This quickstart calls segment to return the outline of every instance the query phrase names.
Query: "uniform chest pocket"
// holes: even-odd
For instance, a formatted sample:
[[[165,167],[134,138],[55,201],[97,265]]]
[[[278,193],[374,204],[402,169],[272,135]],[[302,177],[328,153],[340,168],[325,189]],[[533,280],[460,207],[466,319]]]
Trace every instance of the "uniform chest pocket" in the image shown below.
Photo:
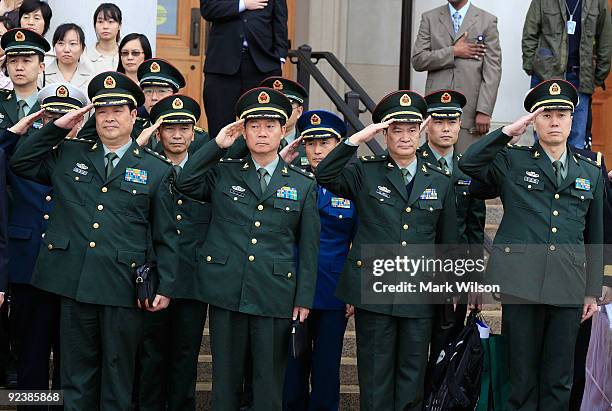
[[[574,188],[570,188],[570,195],[569,206],[570,210],[569,214],[570,218],[575,218],[581,221],[586,217],[586,214],[590,205],[590,202],[593,198],[593,193],[588,190],[581,190]]]
[[[249,204],[250,197],[250,193],[248,193],[246,189],[240,186],[232,186],[223,190],[223,194],[231,199],[231,201],[243,204]]]
[[[200,223],[209,223],[211,218],[211,204],[197,201],[193,200],[195,201],[191,201],[190,208],[191,213],[190,213],[193,217],[194,221]]]
[[[326,208],[326,210],[329,215],[339,219],[353,219],[354,217],[354,213],[353,208],[348,208],[334,207],[330,205],[330,206]]]
[[[137,184],[125,181],[122,181],[119,188],[122,193],[121,198],[123,203],[127,207],[116,211],[120,213],[125,212],[132,214],[136,213],[139,215],[144,214],[144,216],[148,215],[149,201],[149,191],[150,189],[148,185]]]
[[[378,203],[391,206],[395,206],[396,200],[392,195],[390,190],[383,187],[381,188],[375,188],[369,191],[369,195],[375,199]]]
[[[542,6],[542,23],[541,28],[543,33],[548,34],[560,34],[565,27],[563,20],[559,11],[551,11],[554,10],[558,10],[558,6],[551,4],[551,8],[547,8],[544,6]]]
[[[66,171],[63,177],[64,184],[55,184],[55,190],[57,197],[63,200],[81,205],[85,204],[86,193],[89,189],[89,185],[92,181],[93,177],[93,173],[85,172],[83,174],[73,171]]]
[[[440,200],[432,200],[418,199],[415,205],[418,209],[430,212],[431,213],[438,212],[443,208],[442,201]]]

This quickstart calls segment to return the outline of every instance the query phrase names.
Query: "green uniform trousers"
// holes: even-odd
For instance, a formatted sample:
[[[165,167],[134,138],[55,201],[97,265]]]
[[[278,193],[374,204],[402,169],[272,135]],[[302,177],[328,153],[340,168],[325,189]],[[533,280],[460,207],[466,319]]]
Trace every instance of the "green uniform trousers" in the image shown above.
[[[211,345],[213,365],[212,411],[237,411],[240,407],[240,398],[243,388],[246,353],[250,350],[252,357],[253,400],[252,411],[281,411],[284,379],[289,347],[289,337],[291,321],[289,319],[257,316],[219,308],[211,305],[209,309],[210,321]]]
[[[573,377],[574,351],[582,312],[581,308],[528,304],[502,304],[502,332],[507,337],[510,379],[510,390],[506,411],[551,411],[568,410]]]
[[[136,355],[138,346],[142,335],[143,312],[137,309],[81,303],[69,298],[63,297],[61,303],[60,325],[61,377],[61,385],[64,392],[64,411],[100,410],[105,411],[126,411],[131,407]]]
[[[408,318],[391,316],[360,309],[355,309],[355,321],[357,344],[357,357],[359,373],[360,401],[360,411],[402,411],[421,410],[423,406],[424,382],[433,318]]]
[[[196,409],[196,386],[198,359],[206,317],[207,304],[196,300],[186,299],[173,299],[167,309],[153,313],[147,312],[144,316],[144,334],[138,355],[137,370],[137,396],[138,410],[143,411],[165,410],[172,411],[187,411]]]

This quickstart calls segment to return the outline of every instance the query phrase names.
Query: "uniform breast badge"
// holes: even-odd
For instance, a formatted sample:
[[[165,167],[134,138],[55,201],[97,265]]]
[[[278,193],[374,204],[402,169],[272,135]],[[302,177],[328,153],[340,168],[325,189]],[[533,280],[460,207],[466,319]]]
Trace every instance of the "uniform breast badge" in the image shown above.
[[[148,172],[145,170],[136,169],[132,168],[126,168],[124,177],[125,181],[132,182],[140,184],[147,184],[148,176]]]

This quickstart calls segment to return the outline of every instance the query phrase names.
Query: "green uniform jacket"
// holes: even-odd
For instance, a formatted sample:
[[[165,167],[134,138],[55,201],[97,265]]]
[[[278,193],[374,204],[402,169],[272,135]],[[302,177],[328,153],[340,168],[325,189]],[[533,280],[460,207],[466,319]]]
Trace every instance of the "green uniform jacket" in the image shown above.
[[[458,234],[454,195],[450,177],[439,168],[417,157],[417,170],[412,191],[409,197],[399,168],[388,155],[362,157],[354,164],[346,165],[356,153],[357,148],[341,142],[318,166],[315,172],[319,183],[335,194],[352,200],[356,207],[359,223],[355,237],[338,284],[336,294],[341,300],[366,310],[402,317],[425,318],[433,316],[433,306],[427,305],[389,304],[385,305],[367,305],[362,303],[361,291],[362,275],[362,244],[377,245],[389,244],[406,246],[410,244],[441,244],[454,245],[458,243]],[[419,199],[427,188],[436,190],[438,199]]]
[[[477,254],[478,258],[482,257],[482,247],[484,240],[484,229],[486,217],[486,206],[484,201],[479,199],[473,198],[470,193],[471,179],[459,169],[458,164],[462,154],[458,154],[454,156],[451,183],[454,189],[455,197],[455,204],[457,215],[457,222],[459,231],[459,241],[464,244],[475,245],[470,250],[470,255]],[[427,143],[420,147],[418,154],[420,158],[433,164],[437,165],[436,157]]]
[[[16,124],[19,120],[17,116],[18,111],[17,98],[14,90],[8,90],[0,89],[0,129],[7,129]],[[37,120],[33,125],[32,129],[29,131],[30,133],[42,127],[42,120]],[[40,110],[40,106],[38,102],[36,102],[30,111],[25,115],[34,113]]]
[[[564,78],[567,67],[569,45],[566,26],[568,18],[565,0],[533,0],[527,13],[523,29],[522,41],[523,69],[530,75],[535,72],[544,80],[555,78]],[[597,86],[603,85],[610,70],[612,51],[612,23],[607,0],[583,0],[578,4],[582,9],[582,26],[580,42],[580,60],[579,91],[588,94],[592,94]],[[539,48],[551,50],[552,54],[542,54],[537,52]]]
[[[491,133],[470,147],[459,162],[459,167],[467,174],[499,189],[504,209],[504,215],[494,241],[493,250],[487,267],[486,278],[488,283],[500,285],[502,293],[541,303],[560,306],[582,304],[585,296],[600,296],[603,272],[602,244],[603,240],[603,182],[600,169],[595,162],[567,149],[568,161],[568,174],[562,185],[557,190],[555,175],[551,161],[538,143],[534,147],[507,145],[512,137],[506,136],[500,129]]]
[[[81,302],[113,306],[134,307],[136,293],[133,269],[152,258],[150,249],[154,250],[157,257],[159,281],[158,294],[174,297],[174,280],[176,276],[177,234],[169,181],[174,171],[169,163],[158,155],[137,146],[135,141],[118,163],[109,179],[105,179],[104,151],[101,143],[82,139],[64,139],[68,132],[52,123],[26,138],[13,155],[11,166],[17,175],[54,187],[56,206],[51,216],[31,282],[37,287]]]
[[[286,165],[281,159],[263,195],[261,195],[258,176],[251,158],[216,161],[225,155],[225,150],[220,150],[212,140],[189,159],[176,181],[177,190],[196,199],[212,203],[212,219],[205,243],[199,250],[199,271],[203,286],[204,301],[217,307],[249,314],[281,318],[291,318],[293,306],[312,308],[315,290],[320,225],[316,199],[316,184],[312,175],[295,167]]]

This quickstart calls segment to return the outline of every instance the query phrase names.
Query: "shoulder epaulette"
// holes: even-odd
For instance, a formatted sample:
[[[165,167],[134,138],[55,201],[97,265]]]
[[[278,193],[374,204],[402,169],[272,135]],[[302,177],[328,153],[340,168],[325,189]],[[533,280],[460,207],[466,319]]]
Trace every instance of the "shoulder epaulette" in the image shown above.
[[[168,164],[172,165],[172,162],[165,157],[154,151],[146,147],[143,147],[143,150],[148,153],[152,155],[153,157],[157,158],[162,161]]]
[[[428,167],[428,168],[435,171],[448,177],[452,176],[451,175],[450,171],[446,170],[444,170],[440,167],[436,165],[430,163],[426,161],[422,163]]]
[[[359,157],[362,162],[371,162],[384,161],[386,160],[388,156],[384,154],[383,155],[379,155],[361,156]]]
[[[584,161],[596,167],[600,168],[601,166],[601,164],[596,161],[578,153],[574,153],[574,155],[575,157]]]
[[[77,138],[65,137],[64,141],[67,142],[79,142],[83,143],[94,144],[95,142],[95,140],[81,138]]]
[[[12,90],[10,89],[0,89],[0,94],[10,94]]]
[[[515,149],[529,151],[533,150],[533,146],[529,146],[513,144],[508,143],[507,146],[507,147],[511,149]]]
[[[143,122],[148,120],[145,118],[140,117],[136,117],[136,121],[140,121]]]
[[[235,159],[233,158],[222,158],[218,161],[221,163],[244,163],[246,160],[246,158]]]
[[[205,131],[204,129],[197,126],[194,126],[194,128],[195,132],[202,133],[206,132]]]
[[[597,154],[596,161],[597,165],[601,167],[602,163],[602,154],[601,152],[597,152]]]
[[[302,168],[296,166],[290,163],[289,168],[309,178],[314,179],[315,177],[316,176],[312,173]]]

